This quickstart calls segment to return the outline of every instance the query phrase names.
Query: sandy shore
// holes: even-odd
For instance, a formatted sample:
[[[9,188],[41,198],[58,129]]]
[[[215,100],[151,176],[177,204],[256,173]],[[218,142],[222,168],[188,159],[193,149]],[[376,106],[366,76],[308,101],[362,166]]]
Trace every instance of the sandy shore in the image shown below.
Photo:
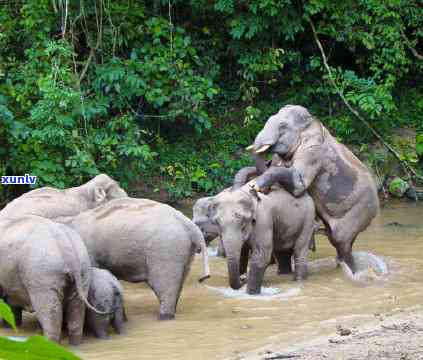
[[[357,325],[357,321],[340,320],[334,323],[334,332],[330,335],[313,338],[301,343],[285,346],[274,343],[257,350],[236,356],[238,360],[276,360],[283,359],[306,360],[395,360],[423,360],[423,306],[418,306],[407,309],[397,309],[389,313],[381,314],[375,314],[372,319],[362,320],[362,324]]]

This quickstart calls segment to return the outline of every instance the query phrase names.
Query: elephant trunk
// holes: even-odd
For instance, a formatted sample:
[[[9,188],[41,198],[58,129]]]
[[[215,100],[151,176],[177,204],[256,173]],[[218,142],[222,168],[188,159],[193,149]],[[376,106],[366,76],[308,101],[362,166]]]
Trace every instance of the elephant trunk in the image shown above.
[[[222,234],[222,240],[226,254],[228,267],[228,271],[230,287],[236,290],[241,288],[243,284],[240,279],[240,263],[241,249],[242,245],[240,242],[240,236],[236,236],[239,234],[231,234],[228,237],[227,234]],[[239,245],[238,242],[238,237],[239,239]]]
[[[254,153],[253,156],[255,163],[257,174],[259,175],[263,174],[266,170],[267,169],[266,162],[265,153]]]
[[[228,270],[230,287],[233,289],[237,290],[241,288],[242,284],[240,279],[239,262],[239,256],[235,258],[233,257],[228,257]]]

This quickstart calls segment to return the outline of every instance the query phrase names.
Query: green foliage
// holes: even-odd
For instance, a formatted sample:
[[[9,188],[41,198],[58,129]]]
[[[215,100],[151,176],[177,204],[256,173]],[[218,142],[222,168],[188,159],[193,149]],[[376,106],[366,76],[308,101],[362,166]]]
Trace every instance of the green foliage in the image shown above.
[[[0,337],[0,358],[7,360],[49,360],[53,359],[58,360],[80,360],[80,358],[65,349],[41,336],[33,336],[24,341],[18,340],[14,340]]]
[[[22,174],[30,172],[38,177],[37,186],[52,185],[61,188],[78,184],[101,172],[106,172],[127,186],[140,180],[149,181],[160,175],[174,198],[186,197],[196,191],[209,192],[227,186],[232,175],[240,166],[248,163],[248,156],[240,153],[241,147],[249,144],[265,119],[285,104],[296,103],[310,108],[341,140],[351,143],[372,142],[372,134],[348,112],[330,82],[310,30],[309,19],[313,19],[337,85],[349,102],[386,138],[397,127],[413,127],[423,132],[423,103],[421,77],[423,62],[414,55],[412,49],[419,51],[423,35],[423,9],[417,0],[352,0],[348,1],[312,0],[303,3],[291,0],[242,0],[140,1],[72,1],[26,0],[19,2],[5,2],[0,9],[0,174]],[[422,142],[417,140],[416,150],[404,152],[404,160],[414,163]],[[4,186],[0,191],[0,197],[12,196]],[[237,138],[240,133],[249,135],[241,140]]]
[[[27,339],[23,338],[14,338],[16,339],[0,337],[0,358],[6,360],[49,360],[53,359],[62,360],[77,360],[80,358],[65,349],[41,336],[33,336]],[[16,331],[16,326],[13,314],[9,306],[0,298],[0,318],[2,318]]]
[[[416,137],[416,151],[417,155],[421,158],[423,158],[423,133],[421,134],[417,134]]]
[[[16,331],[16,325],[14,316],[12,311],[10,307],[1,299],[0,300],[0,317],[7,323]]]

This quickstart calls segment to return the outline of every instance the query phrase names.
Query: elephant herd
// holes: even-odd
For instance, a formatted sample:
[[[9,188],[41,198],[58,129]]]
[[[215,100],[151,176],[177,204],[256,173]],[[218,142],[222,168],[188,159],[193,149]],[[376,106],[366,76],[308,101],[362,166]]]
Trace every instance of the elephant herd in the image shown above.
[[[59,342],[63,328],[67,329],[70,344],[77,345],[82,341],[84,326],[100,338],[107,338],[110,324],[119,334],[123,332],[126,318],[121,280],[132,282],[147,282],[160,302],[159,320],[173,319],[181,292],[195,254],[201,252],[203,272],[199,282],[210,276],[206,244],[217,236],[227,259],[229,285],[238,290],[246,281],[248,294],[259,294],[266,268],[274,257],[281,273],[290,272],[292,256],[295,280],[306,280],[308,251],[313,247],[318,220],[322,222],[330,242],[336,248],[338,259],[348,265],[353,273],[356,269],[352,252],[352,247],[357,235],[367,227],[378,212],[379,204],[375,185],[369,170],[344,146],[336,141],[319,121],[312,117],[304,107],[287,105],[268,120],[251,147],[256,166],[241,169],[235,176],[233,186],[214,196],[200,199],[194,204],[192,221],[170,206],[146,199],[131,198],[109,175],[101,174],[81,186],[62,190],[46,187],[31,191],[10,202],[0,213],[0,297],[11,306],[18,326],[22,321],[22,311],[34,312],[45,336]],[[266,161],[266,153],[272,154],[272,160]]]

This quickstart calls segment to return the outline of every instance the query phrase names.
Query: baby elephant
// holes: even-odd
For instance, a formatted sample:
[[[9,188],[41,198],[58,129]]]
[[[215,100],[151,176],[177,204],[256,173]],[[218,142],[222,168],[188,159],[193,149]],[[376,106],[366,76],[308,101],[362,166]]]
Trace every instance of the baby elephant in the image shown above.
[[[118,334],[122,334],[124,331],[124,321],[126,321],[123,296],[123,289],[118,279],[107,270],[96,268],[91,268],[91,275],[90,286],[88,296],[88,300],[93,306],[106,314],[99,314],[89,309],[86,312],[86,325],[89,330],[92,331],[97,338],[106,339],[108,338],[108,329],[110,324]]]

